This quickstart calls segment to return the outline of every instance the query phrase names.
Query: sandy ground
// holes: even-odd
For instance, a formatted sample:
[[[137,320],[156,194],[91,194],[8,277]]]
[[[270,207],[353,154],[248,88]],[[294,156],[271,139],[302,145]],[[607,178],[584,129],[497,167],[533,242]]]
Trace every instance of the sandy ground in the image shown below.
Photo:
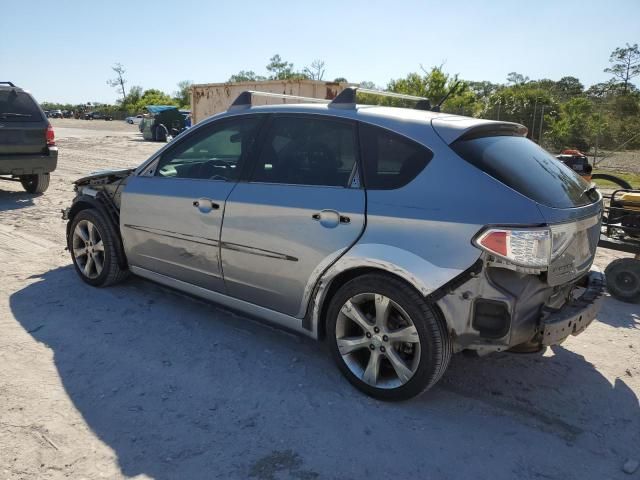
[[[142,141],[135,127],[119,122],[54,120],[60,151],[59,169],[53,174],[51,187],[42,197],[25,194],[17,183],[0,182],[0,479],[143,479],[348,479],[406,478],[423,479],[595,479],[640,478],[640,469],[630,476],[621,470],[625,461],[640,458],[640,305],[623,304],[607,296],[597,320],[586,332],[541,355],[498,354],[480,359],[457,355],[442,381],[428,394],[406,403],[391,404],[374,401],[351,388],[332,364],[324,346],[136,278],[110,289],[91,289],[77,278],[64,247],[64,225],[59,213],[73,198],[71,180],[94,170],[137,165],[160,145]],[[600,251],[596,264],[603,267],[618,254]]]

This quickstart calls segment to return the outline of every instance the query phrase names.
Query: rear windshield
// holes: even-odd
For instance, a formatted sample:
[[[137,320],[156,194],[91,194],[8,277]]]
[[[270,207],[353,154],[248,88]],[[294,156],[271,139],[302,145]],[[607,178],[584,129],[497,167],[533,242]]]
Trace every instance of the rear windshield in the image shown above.
[[[514,136],[490,136],[456,141],[450,147],[465,160],[520,193],[541,204],[555,208],[569,208],[587,205],[593,201],[585,191],[590,186],[585,180],[555,157],[527,138]]]
[[[39,108],[30,96],[26,93],[13,90],[0,90],[0,120],[4,122],[25,122],[42,121],[43,119]]]

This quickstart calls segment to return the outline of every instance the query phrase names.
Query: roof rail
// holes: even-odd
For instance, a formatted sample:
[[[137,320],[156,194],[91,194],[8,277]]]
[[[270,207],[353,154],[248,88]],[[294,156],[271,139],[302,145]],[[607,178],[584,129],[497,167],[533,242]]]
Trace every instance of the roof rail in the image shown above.
[[[431,105],[428,98],[404,94],[369,89],[357,87],[348,87],[331,101],[330,106],[334,107],[349,108],[355,108],[356,102],[356,96],[357,92],[386,97],[415,101],[417,102],[414,108],[421,110],[431,110]]]
[[[274,93],[257,91],[249,91],[249,90],[241,93],[235,100],[229,108],[229,110],[233,109],[248,108],[252,106],[253,102],[253,97],[279,98],[285,100],[300,100],[306,103],[321,103],[326,104],[330,103],[330,100],[308,97]]]
[[[16,87],[15,86],[12,82],[8,81],[0,81],[0,84],[6,84],[12,87]]]

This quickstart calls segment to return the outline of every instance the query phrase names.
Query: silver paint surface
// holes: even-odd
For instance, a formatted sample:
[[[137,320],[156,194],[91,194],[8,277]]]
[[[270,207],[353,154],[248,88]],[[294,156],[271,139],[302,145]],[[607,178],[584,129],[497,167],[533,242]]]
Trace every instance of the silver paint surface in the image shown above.
[[[471,243],[474,236],[487,225],[536,226],[573,220],[598,212],[599,202],[586,208],[550,211],[461,159],[447,145],[475,126],[497,123],[485,120],[455,117],[446,114],[385,107],[361,106],[355,109],[334,108],[324,105],[277,105],[221,113],[198,124],[186,137],[220,119],[251,113],[303,113],[351,119],[386,128],[426,146],[434,153],[431,162],[412,182],[399,189],[385,190],[249,183],[231,183],[197,180],[161,179],[146,176],[167,146],[140,166],[124,188],[120,226],[128,259],[135,273],[144,272],[147,277],[161,275],[163,284],[174,278],[174,286],[208,298],[212,296],[242,306],[243,311],[258,309],[258,315],[280,319],[275,322],[303,332],[302,319],[309,318],[310,336],[318,336],[321,310],[331,283],[346,271],[363,267],[379,269],[401,277],[426,296],[458,276],[481,257],[481,251]],[[450,331],[458,338],[471,335],[469,302],[459,300],[461,292],[439,301]],[[468,288],[488,298],[508,298],[480,276],[472,280]],[[220,209],[203,212],[191,204],[196,199],[210,199],[220,205]],[[349,216],[349,224],[336,221],[340,215]]]

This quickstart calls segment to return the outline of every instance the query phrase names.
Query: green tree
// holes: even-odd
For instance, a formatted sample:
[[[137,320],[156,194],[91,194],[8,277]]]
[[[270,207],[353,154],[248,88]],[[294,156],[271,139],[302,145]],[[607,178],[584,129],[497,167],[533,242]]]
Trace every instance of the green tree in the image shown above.
[[[258,81],[262,81],[267,80],[265,76],[258,75],[253,71],[245,71],[243,70],[231,76],[228,81],[231,82],[239,82]]]
[[[180,107],[185,107],[189,108],[191,104],[191,89],[193,82],[189,80],[184,80],[177,83],[178,89],[174,94],[174,98],[177,103]]]
[[[513,122],[522,124],[529,128],[529,137],[538,139],[540,132],[541,115],[545,114],[544,121],[551,117],[557,116],[558,103],[549,91],[538,87],[534,82],[530,83],[508,86],[500,89],[490,97],[489,101],[485,103],[479,115],[484,118]]]
[[[525,84],[530,80],[529,77],[528,77],[516,72],[510,72],[507,76],[507,80],[508,84],[516,86]]]
[[[134,106],[139,102],[143,91],[141,86],[132,86],[124,100],[120,104],[125,108],[131,109]]]
[[[563,100],[567,100],[573,97],[577,96],[582,95],[584,91],[584,87],[577,77],[569,76],[565,76],[555,83],[555,87],[554,89],[559,98]]]
[[[577,97],[569,100],[561,106],[559,118],[550,121],[550,128],[547,137],[556,148],[575,148],[586,151],[590,148],[594,131],[595,119],[593,115],[593,104],[588,98],[582,97]]]
[[[631,79],[640,75],[640,51],[637,43],[632,45],[627,43],[625,48],[616,48],[611,54],[609,60],[611,66],[604,69],[604,72],[611,73],[614,80],[618,80],[623,86],[623,92],[628,93]]]
[[[378,90],[382,88],[378,87],[377,87],[375,83],[371,81],[361,81],[359,85],[362,88],[371,89],[375,90],[378,89]]]
[[[468,115],[474,115],[476,108],[476,97],[465,81],[458,81],[458,76],[444,73],[441,66],[435,66],[428,70],[422,69],[422,73],[414,72],[410,73],[404,78],[389,81],[387,89],[392,92],[407,94],[428,98],[432,106],[437,105],[451,90],[452,92],[442,106],[442,111]],[[402,104],[406,102],[398,102],[388,101],[389,104]]]
[[[289,80],[308,79],[309,77],[304,73],[295,71],[293,63],[283,60],[278,53],[271,57],[269,63],[266,67],[267,71],[270,72],[269,79],[274,80]]]
[[[134,110],[138,111],[142,111],[147,105],[171,105],[179,107],[175,99],[170,96],[164,92],[157,89],[148,89],[143,92],[141,97],[137,103],[134,107]]]

